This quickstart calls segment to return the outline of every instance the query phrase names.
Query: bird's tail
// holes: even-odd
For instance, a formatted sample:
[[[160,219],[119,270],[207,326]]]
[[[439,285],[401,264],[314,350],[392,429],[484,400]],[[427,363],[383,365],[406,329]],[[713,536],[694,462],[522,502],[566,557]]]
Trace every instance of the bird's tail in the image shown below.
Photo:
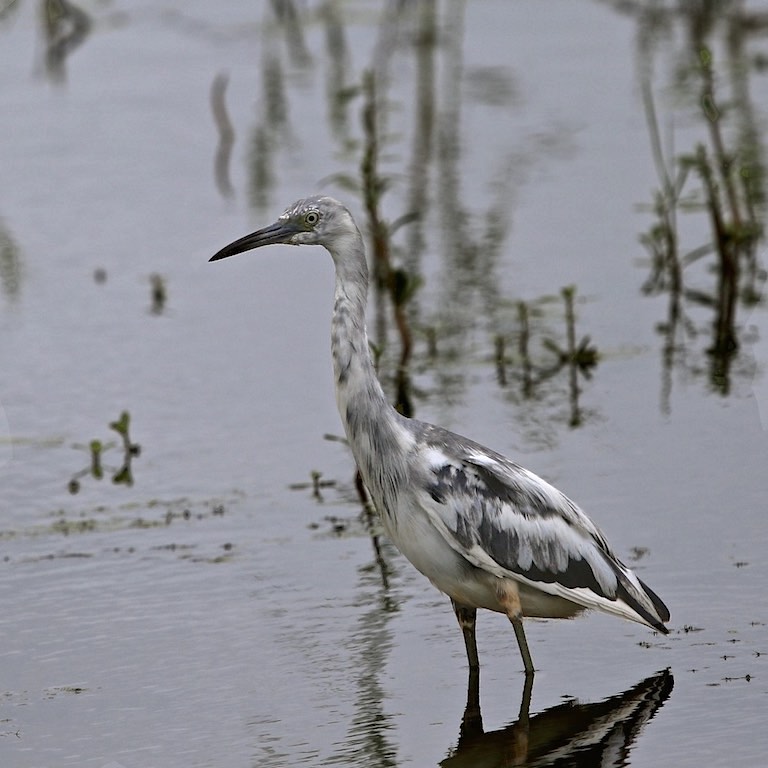
[[[668,634],[669,630],[664,625],[670,618],[670,613],[667,607],[659,597],[627,567],[617,561],[617,573],[619,581],[617,597],[639,616],[640,620],[663,634]]]
[[[651,601],[662,623],[670,621],[670,613],[668,608],[664,602],[659,598],[657,594],[640,579],[638,577],[638,580],[643,590]],[[667,632],[666,627],[662,631]]]

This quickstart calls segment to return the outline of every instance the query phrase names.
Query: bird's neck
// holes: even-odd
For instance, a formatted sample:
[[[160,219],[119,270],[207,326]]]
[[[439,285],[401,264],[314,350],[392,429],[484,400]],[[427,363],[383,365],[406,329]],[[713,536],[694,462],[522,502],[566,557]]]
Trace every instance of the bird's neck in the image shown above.
[[[376,420],[384,416],[389,418],[391,410],[375,372],[370,352],[366,323],[366,314],[368,283],[368,270],[364,254],[362,239],[359,234],[350,241],[345,249],[333,254],[336,270],[336,276],[331,333],[332,354],[338,407],[343,422],[348,431],[361,418]]]
[[[357,238],[349,242],[346,249],[338,249],[333,255],[336,268],[335,296],[331,337],[337,404],[351,450],[376,505],[385,508],[378,510],[386,517],[387,507],[393,503],[385,486],[391,487],[391,483],[382,483],[382,471],[398,476],[406,471],[406,453],[409,434],[402,424],[403,418],[389,405],[375,372],[370,352],[365,319],[367,302],[368,274],[362,240],[358,233]]]

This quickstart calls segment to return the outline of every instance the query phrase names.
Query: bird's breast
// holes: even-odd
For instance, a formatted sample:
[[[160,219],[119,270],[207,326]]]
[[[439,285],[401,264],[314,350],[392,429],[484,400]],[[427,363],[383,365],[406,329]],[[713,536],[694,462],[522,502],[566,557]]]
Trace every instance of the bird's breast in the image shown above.
[[[405,497],[398,499],[398,507],[389,514],[381,514],[384,528],[391,541],[413,566],[431,581],[436,588],[462,604],[497,611],[502,610],[498,600],[497,587],[499,581],[497,577],[474,566],[450,545],[430,521],[427,515]]]

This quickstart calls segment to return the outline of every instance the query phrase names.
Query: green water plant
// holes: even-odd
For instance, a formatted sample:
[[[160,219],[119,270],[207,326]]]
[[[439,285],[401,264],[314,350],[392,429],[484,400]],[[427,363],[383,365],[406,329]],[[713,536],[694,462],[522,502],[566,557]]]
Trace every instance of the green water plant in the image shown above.
[[[92,439],[87,445],[77,444],[73,447],[82,450],[86,450],[88,454],[88,466],[77,472],[70,479],[67,486],[70,493],[75,494],[79,492],[82,478],[89,476],[96,480],[104,479],[105,467],[102,456],[111,449],[118,448],[122,449],[122,460],[120,466],[107,468],[114,485],[133,485],[132,460],[141,454],[141,446],[130,439],[130,415],[128,411],[123,411],[117,420],[109,423],[109,428],[118,434],[122,440],[119,446],[115,441],[103,442],[99,439]]]

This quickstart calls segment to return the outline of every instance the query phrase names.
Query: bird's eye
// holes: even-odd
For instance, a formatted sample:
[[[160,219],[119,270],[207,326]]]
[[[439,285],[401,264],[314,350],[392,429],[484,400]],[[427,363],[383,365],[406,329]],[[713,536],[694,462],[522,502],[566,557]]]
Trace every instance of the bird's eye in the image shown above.
[[[318,223],[319,219],[319,214],[315,211],[311,211],[306,213],[304,218],[306,225],[313,226]]]

